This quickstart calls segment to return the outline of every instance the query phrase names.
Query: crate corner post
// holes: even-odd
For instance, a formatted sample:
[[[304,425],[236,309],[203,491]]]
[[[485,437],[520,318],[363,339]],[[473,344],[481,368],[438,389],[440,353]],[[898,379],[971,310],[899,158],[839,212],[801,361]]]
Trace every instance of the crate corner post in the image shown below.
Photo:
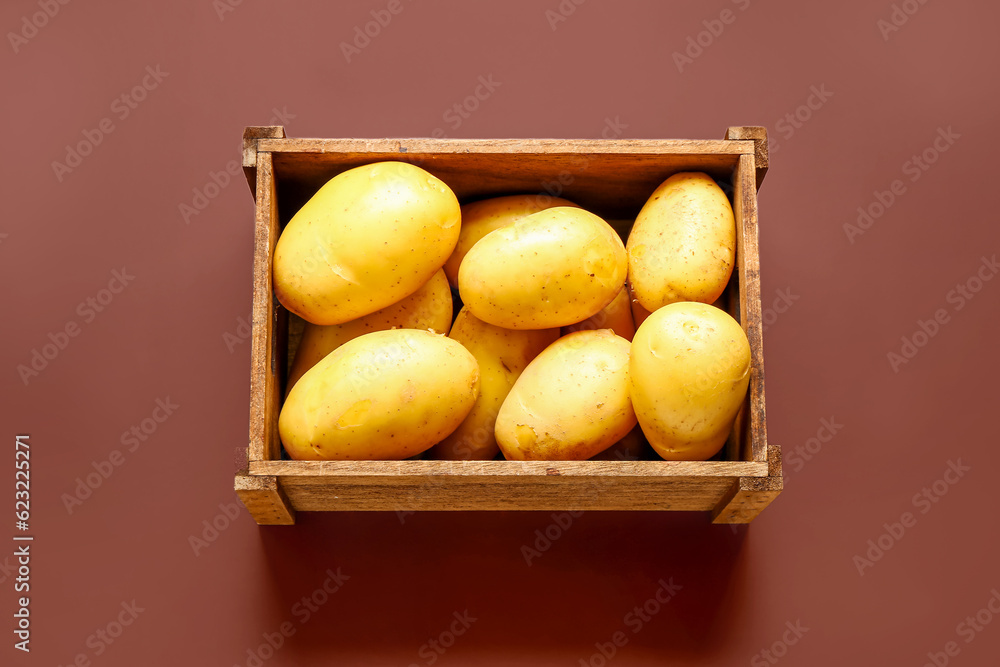
[[[754,142],[754,155],[756,188],[758,191],[769,167],[768,141],[767,128],[762,126],[732,126],[727,129],[725,140],[745,140]]]
[[[258,140],[262,138],[286,138],[284,126],[248,126],[244,129],[242,141],[242,167],[252,194],[256,197],[257,171],[257,149]]]
[[[771,443],[767,445],[768,461],[768,475],[763,477],[739,477],[711,513],[712,522],[718,524],[742,524],[752,522],[780,493],[783,487],[783,480],[780,445]]]
[[[296,513],[276,476],[256,476],[240,473],[235,478],[234,489],[237,495],[255,521],[260,525],[294,525],[296,517]]]

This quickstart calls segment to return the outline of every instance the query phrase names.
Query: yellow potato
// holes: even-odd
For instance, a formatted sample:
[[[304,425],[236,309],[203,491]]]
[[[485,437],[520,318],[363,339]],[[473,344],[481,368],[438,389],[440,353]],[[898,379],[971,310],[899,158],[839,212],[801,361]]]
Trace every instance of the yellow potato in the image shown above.
[[[332,178],[293,216],[277,240],[273,263],[273,284],[276,297],[287,309],[313,324],[328,325],[348,322],[394,304],[422,287],[443,264],[454,250],[460,231],[460,209],[456,196],[445,183],[417,166],[399,162],[381,162],[351,169]]]
[[[623,287],[614,300],[599,312],[583,321],[563,328],[563,333],[567,334],[576,331],[593,330],[605,328],[611,329],[617,335],[631,342],[635,332],[635,327],[627,288]]]
[[[751,354],[747,338],[740,325],[728,314],[710,305],[692,302],[680,302],[665,306],[652,313],[638,329],[632,343],[630,359],[630,395],[640,425],[651,446],[664,458],[670,460],[706,460],[717,454],[726,441],[746,393],[749,381]]]
[[[286,395],[303,374],[336,348],[352,339],[368,333],[396,328],[427,329],[443,334],[448,334],[452,322],[453,306],[451,291],[443,270],[438,270],[431,279],[415,292],[396,303],[366,316],[338,325],[316,325],[307,322],[286,383]]]
[[[499,451],[494,432],[496,419],[503,402],[521,373],[536,356],[559,338],[559,329],[523,330],[504,329],[482,322],[463,307],[454,323],[450,336],[464,345],[477,360],[480,370],[480,392],[473,408],[459,427],[430,451],[431,458],[454,460],[492,460]]]
[[[304,374],[289,394],[280,412],[278,425],[280,438],[291,458],[298,460],[317,460],[406,459],[424,451],[456,429],[474,405],[479,385],[479,373],[477,361],[461,344],[442,335],[420,330],[398,329],[365,334],[342,345]]]
[[[612,301],[622,288],[627,274],[627,258],[622,240],[604,220],[580,208],[557,207],[530,215],[486,235],[468,252],[459,269],[459,288],[463,302],[476,317],[491,324],[512,329],[538,329],[559,327],[577,323],[597,313]]]
[[[500,409],[495,430],[497,441],[506,458],[516,460],[582,460],[591,458],[623,438],[637,423],[628,392],[629,342],[607,329],[575,332],[563,337],[547,348],[530,363],[515,383]]]
[[[454,251],[445,264],[444,269],[450,284],[454,287],[458,287],[458,274],[461,263],[467,253],[483,236],[499,228],[507,226],[528,215],[550,208],[561,206],[577,207],[577,205],[564,199],[543,194],[535,195],[514,195],[491,198],[467,204],[461,207],[461,228],[458,242]]]
[[[639,213],[627,242],[630,284],[634,295],[645,309],[653,311],[667,304],[682,301],[696,301],[710,304],[722,294],[730,278],[735,263],[736,229],[733,211],[726,195],[709,175],[698,172],[683,172],[671,176],[657,188]]]

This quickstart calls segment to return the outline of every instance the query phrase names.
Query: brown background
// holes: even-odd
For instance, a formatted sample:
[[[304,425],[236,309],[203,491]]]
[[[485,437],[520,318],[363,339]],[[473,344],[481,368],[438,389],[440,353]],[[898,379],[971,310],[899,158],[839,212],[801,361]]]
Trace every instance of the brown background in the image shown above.
[[[98,665],[238,665],[286,620],[297,632],[265,665],[427,665],[431,654],[420,650],[465,609],[477,619],[436,664],[601,665],[594,646],[623,629],[630,640],[611,664],[768,665],[758,653],[781,640],[788,621],[809,628],[779,665],[921,664],[953,640],[961,650],[952,665],[993,665],[1000,650],[1000,621],[966,641],[955,626],[984,607],[999,582],[995,427],[999,280],[990,281],[958,312],[946,295],[1000,248],[995,198],[998,9],[989,2],[903,3],[919,10],[885,40],[876,23],[893,14],[892,2],[584,2],[553,30],[545,13],[560,2],[410,2],[349,64],[338,46],[388,3],[243,2],[219,17],[219,3],[201,0],[170,3],[70,2],[20,47],[0,46],[4,98],[0,260],[3,300],[2,390],[3,502],[13,504],[13,438],[29,432],[33,448],[31,656],[12,650],[13,577],[8,561],[0,576],[4,664],[67,665],[81,652]],[[529,567],[520,553],[553,519],[546,513],[382,514],[302,515],[294,528],[258,528],[244,512],[196,556],[189,541],[233,499],[235,452],[247,439],[249,343],[225,343],[249,314],[252,200],[240,174],[186,224],[180,209],[237,155],[243,126],[273,123],[277,108],[291,137],[427,137],[437,128],[454,137],[598,137],[609,118],[624,125],[622,137],[721,138],[727,125],[766,124],[777,146],[759,200],[764,309],[785,289],[798,299],[765,332],[769,437],[786,449],[787,490],[748,530],[713,526],[701,515],[585,513]],[[60,498],[121,445],[120,436],[168,397],[180,407],[71,515]],[[908,510],[918,521],[863,577],[852,560]],[[941,307],[951,319],[897,374],[886,358]],[[681,73],[671,58],[726,7],[737,18]],[[60,183],[51,166],[107,116],[115,129]],[[27,386],[16,370],[71,321],[82,330]],[[907,191],[853,244],[843,229],[898,178]],[[635,635],[624,623],[625,614],[654,595],[661,577],[684,588]],[[291,608],[338,567],[351,578],[306,624]],[[86,641],[133,599],[145,611],[100,656]],[[88,324],[77,309],[123,267],[136,279]],[[924,515],[912,499],[958,459],[972,468]],[[902,169],[948,126],[961,137],[914,183]],[[490,75],[501,85],[455,130],[442,115]],[[148,65],[169,74],[125,119],[111,103],[141,81]],[[18,0],[0,6],[0,29],[16,33],[39,6]],[[833,93],[798,129],[779,121],[808,100],[812,85]],[[791,453],[817,435],[823,418],[843,426],[808,462]]]

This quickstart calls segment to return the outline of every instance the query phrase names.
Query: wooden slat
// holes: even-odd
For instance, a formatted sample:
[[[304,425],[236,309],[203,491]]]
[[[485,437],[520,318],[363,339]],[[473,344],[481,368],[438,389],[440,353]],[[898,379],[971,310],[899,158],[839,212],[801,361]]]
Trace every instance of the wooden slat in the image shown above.
[[[275,477],[236,475],[234,488],[241,501],[258,524],[267,525],[291,525],[295,523],[295,510]]]
[[[250,413],[250,432],[248,451],[248,461],[279,459],[280,446],[277,431],[277,422],[280,404],[280,382],[279,357],[284,360],[285,350],[280,344],[285,340],[287,325],[282,326],[271,288],[271,262],[279,231],[274,181],[270,154],[264,152],[258,156],[252,308]]]
[[[734,178],[734,211],[736,220],[741,222],[737,231],[737,261],[739,268],[740,300],[740,321],[747,335],[751,350],[751,376],[748,393],[749,397],[749,432],[752,449],[749,460],[767,462],[766,424],[764,402],[764,378],[761,305],[754,155],[743,155]]]
[[[329,510],[545,510],[568,509],[607,510],[712,510],[739,479],[768,474],[766,465],[746,462],[616,461],[546,462],[484,461],[369,461],[335,462],[273,461],[251,464],[251,474],[269,474],[278,478],[295,508],[300,511]]]
[[[724,497],[712,511],[712,519],[714,523],[749,523],[781,493],[783,482],[780,446],[772,445],[768,449],[769,476],[765,477],[743,477],[738,479],[727,492]]]
[[[256,199],[256,191],[257,175],[256,177],[258,144],[259,138],[281,138],[285,137],[284,127],[280,126],[253,126],[245,128],[243,136],[242,151],[242,164],[245,175],[252,194]]]
[[[738,480],[726,477],[700,478],[642,478],[625,481],[621,478],[599,477],[590,479],[558,477],[547,480],[535,477],[517,477],[501,478],[505,483],[489,483],[489,477],[461,477],[462,484],[445,483],[432,477],[411,477],[402,485],[399,479],[377,478],[381,483],[355,484],[351,478],[325,477],[290,477],[279,479],[292,504],[298,511],[443,511],[466,510],[488,511],[503,510],[602,510],[622,511],[643,510],[672,510],[711,511]]]
[[[350,138],[331,139],[309,138],[266,139],[262,137],[258,143],[258,151],[272,151],[306,153],[364,154],[369,155],[383,153],[393,154],[408,153],[438,154],[453,153],[461,154],[470,153],[501,155],[512,154],[522,155],[527,154],[641,154],[726,155],[753,154],[756,149],[752,139],[746,140],[626,139],[610,140],[588,139],[459,139],[405,138],[362,139]]]
[[[481,484],[503,484],[508,479],[520,477],[533,477],[548,482],[555,478],[590,478],[613,477],[634,478],[713,477],[768,476],[767,463],[732,461],[451,461],[421,460],[385,461],[283,461],[250,461],[249,474],[278,476],[287,479],[293,477],[309,477],[350,478],[366,484],[365,479],[379,481],[385,478],[396,479],[431,476],[445,479],[445,483],[461,483],[460,478],[482,478]]]

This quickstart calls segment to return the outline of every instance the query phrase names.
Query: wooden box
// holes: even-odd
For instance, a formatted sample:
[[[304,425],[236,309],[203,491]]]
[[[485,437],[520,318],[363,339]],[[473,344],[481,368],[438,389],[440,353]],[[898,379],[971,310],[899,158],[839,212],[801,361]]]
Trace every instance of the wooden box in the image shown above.
[[[250,127],[244,132],[243,165],[256,204],[251,367],[251,405],[247,468],[237,474],[234,485],[239,497],[259,524],[293,524],[296,511],[545,510],[671,510],[708,511],[716,523],[749,523],[782,489],[780,449],[766,440],[756,192],[767,169],[767,138],[762,127],[730,127],[724,140],[618,140],[306,139],[286,138],[282,127]],[[386,159],[413,162],[444,180],[463,202],[484,196],[545,192],[567,198],[609,220],[632,220],[655,188],[671,174],[687,170],[708,172],[729,190],[738,228],[737,266],[727,289],[729,310],[747,332],[753,356],[748,397],[720,459],[702,462],[636,461],[519,462],[515,461],[283,461],[277,425],[287,370],[289,315],[273,296],[271,277],[272,253],[283,226],[321,185],[343,170]]]

